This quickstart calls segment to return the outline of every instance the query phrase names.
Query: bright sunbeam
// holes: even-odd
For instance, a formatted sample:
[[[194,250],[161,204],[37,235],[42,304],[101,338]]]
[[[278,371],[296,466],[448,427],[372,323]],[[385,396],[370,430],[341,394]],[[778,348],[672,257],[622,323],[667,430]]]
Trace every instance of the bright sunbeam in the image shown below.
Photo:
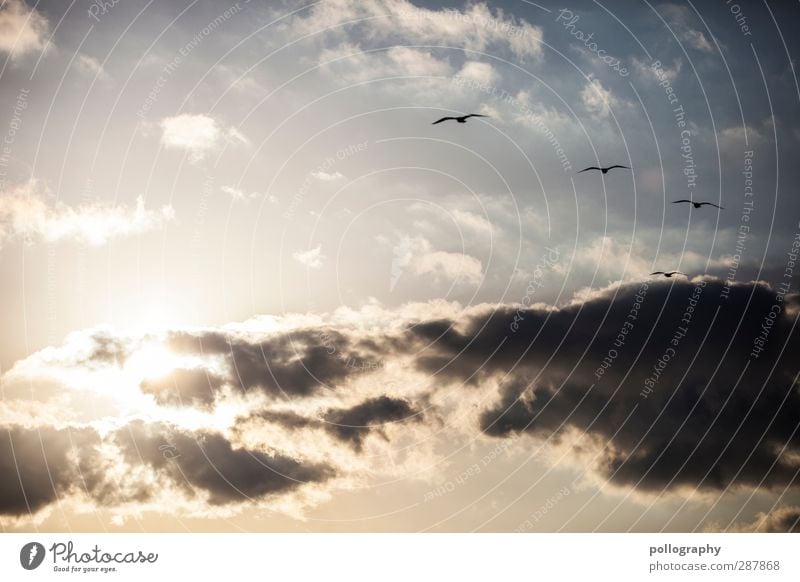
[[[134,353],[126,362],[123,369],[125,373],[132,379],[138,381],[163,377],[179,366],[179,358],[161,344],[149,344]]]

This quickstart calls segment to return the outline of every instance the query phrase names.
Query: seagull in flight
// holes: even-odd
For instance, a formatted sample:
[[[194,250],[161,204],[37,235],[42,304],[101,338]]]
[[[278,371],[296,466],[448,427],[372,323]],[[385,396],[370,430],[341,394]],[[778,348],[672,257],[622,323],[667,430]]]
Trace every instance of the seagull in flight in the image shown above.
[[[442,122],[450,120],[454,120],[460,123],[466,123],[467,119],[471,117],[488,117],[487,115],[475,114],[466,114],[468,115],[453,117],[444,117],[432,123],[433,125],[438,124]]]
[[[699,208],[705,205],[709,205],[715,207],[719,209],[723,209],[723,207],[717,205],[710,202],[695,202],[691,200],[682,199],[671,202],[674,203],[688,203],[693,204],[694,208]]]
[[[686,274],[678,271],[672,271],[668,272],[658,271],[659,272],[654,272],[649,275],[662,275],[667,278],[669,278],[676,274],[681,275],[688,277]]]
[[[619,168],[630,169],[629,167],[622,165],[613,165],[605,168],[599,167],[588,167],[578,172],[580,173],[591,170],[596,170],[601,171],[604,175],[610,170],[615,168]]]

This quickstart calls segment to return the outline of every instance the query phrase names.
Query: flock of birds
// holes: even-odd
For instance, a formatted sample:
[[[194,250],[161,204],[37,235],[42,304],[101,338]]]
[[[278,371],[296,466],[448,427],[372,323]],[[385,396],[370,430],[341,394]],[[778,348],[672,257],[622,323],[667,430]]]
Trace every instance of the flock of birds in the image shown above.
[[[455,121],[459,123],[466,123],[469,118],[474,117],[490,117],[486,115],[472,113],[461,116],[449,116],[443,117],[432,123],[434,125],[447,121]],[[599,171],[605,174],[611,170],[616,168],[623,169],[632,169],[627,166],[617,164],[605,167],[590,166],[576,173],[582,173],[588,171]],[[688,203],[697,209],[703,206],[711,206],[720,209],[724,208],[710,202],[698,202],[686,199],[672,201],[673,204]],[[651,276],[656,275],[662,275],[666,278],[670,278],[675,275],[682,275],[688,277],[685,273],[678,271],[657,271],[650,274]]]

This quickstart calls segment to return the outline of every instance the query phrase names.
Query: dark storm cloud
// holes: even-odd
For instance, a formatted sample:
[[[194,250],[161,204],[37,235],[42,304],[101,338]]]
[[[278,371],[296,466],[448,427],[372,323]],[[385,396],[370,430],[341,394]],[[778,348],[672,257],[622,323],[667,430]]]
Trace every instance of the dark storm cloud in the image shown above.
[[[166,424],[146,424],[136,421],[115,434],[115,441],[121,446],[126,462],[133,466],[143,463],[168,476],[177,485],[185,488],[190,495],[197,489],[208,492],[210,504],[218,505],[242,502],[246,500],[289,491],[309,482],[322,482],[334,476],[332,467],[316,464],[306,464],[278,453],[271,453],[234,447],[223,435],[209,431],[185,431]]]
[[[30,429],[16,426],[0,429],[0,473],[4,476],[0,480],[0,515],[21,515],[35,512],[52,503],[81,485],[84,479],[95,479],[85,462],[75,460],[93,455],[93,447],[99,443],[99,439],[94,431],[86,429],[59,430],[49,427]]]
[[[380,430],[380,425],[386,423],[420,419],[420,413],[404,400],[383,396],[367,400],[349,409],[330,410],[325,416],[327,430],[341,440],[348,442],[357,450],[361,450],[363,440],[371,430]]]
[[[440,379],[478,384],[486,377],[504,377],[500,403],[482,414],[480,427],[495,438],[523,432],[559,441],[567,428],[576,429],[607,443],[596,469],[615,482],[651,490],[681,486],[719,489],[736,485],[782,487],[793,483],[798,467],[789,457],[800,452],[800,393],[794,380],[800,366],[795,356],[800,348],[800,335],[793,327],[800,304],[795,294],[780,302],[774,289],[762,284],[734,285],[725,300],[725,285],[717,280],[683,281],[650,283],[640,304],[635,299],[644,289],[637,283],[606,291],[583,302],[560,309],[515,311],[505,306],[455,326],[445,320],[415,326],[409,331],[415,342],[434,342],[417,361],[418,368]],[[762,351],[757,354],[759,337],[767,339]]]
[[[523,432],[560,443],[569,429],[607,444],[594,461],[594,469],[617,484],[653,491],[679,487],[721,489],[731,486],[783,487],[794,484],[800,419],[800,397],[795,380],[800,364],[791,357],[800,347],[794,321],[800,307],[797,295],[784,295],[764,284],[736,284],[729,288],[721,281],[711,278],[628,284],[600,291],[584,300],[556,309],[528,309],[505,305],[483,306],[460,318],[417,321],[401,332],[370,338],[370,351],[412,358],[415,369],[427,375],[432,386],[459,383],[464,390],[481,390],[491,381],[501,381],[500,401],[480,415],[480,429],[498,439]],[[211,335],[203,336],[203,350],[230,354],[245,386],[259,386],[274,394],[284,385],[292,395],[306,395],[317,389],[322,378],[333,387],[348,375],[346,365],[326,351],[326,344],[347,352],[358,340],[326,328],[328,342],[319,344],[319,332],[309,330],[276,336],[258,344]],[[409,403],[383,395],[348,409],[330,409],[314,420],[292,412],[262,412],[259,419],[291,429],[320,427],[358,451],[375,424],[417,417]],[[199,342],[197,337],[183,335],[179,342]]]
[[[216,354],[225,356],[230,366],[232,383],[244,390],[259,389],[272,396],[281,397],[309,396],[324,387],[332,387],[354,372],[356,368],[348,367],[347,361],[369,360],[370,356],[359,350],[362,345],[368,347],[368,343],[361,344],[355,343],[346,336],[334,330],[321,328],[316,330],[300,330],[275,335],[258,343],[212,331],[200,334],[176,332],[171,335],[167,343],[173,350],[198,354]]]
[[[98,363],[124,365],[128,355],[125,342],[120,339],[113,336],[110,332],[104,331],[98,331],[92,335],[91,340],[93,344],[91,352],[83,363]]]
[[[162,378],[145,380],[141,384],[141,392],[153,394],[158,404],[207,408],[213,407],[216,393],[223,383],[223,379],[203,369],[177,369]]]
[[[337,408],[327,410],[320,419],[306,417],[290,411],[260,411],[238,421],[240,427],[250,423],[264,422],[279,425],[289,430],[312,428],[325,430],[335,438],[351,446],[355,451],[360,452],[365,438],[370,434],[376,432],[385,436],[381,428],[385,423],[397,423],[422,420],[422,413],[406,400],[384,396],[366,400],[350,408]]]
[[[410,398],[381,392],[354,405],[332,404],[313,417],[290,401],[282,410],[243,411],[232,428],[233,438],[211,430],[187,430],[170,424],[135,421],[103,438],[93,431],[7,429],[0,450],[0,468],[9,476],[0,487],[0,513],[18,515],[50,505],[60,496],[80,491],[104,506],[154,500],[153,484],[137,478],[142,467],[152,470],[161,483],[182,489],[189,500],[201,492],[213,505],[228,505],[290,492],[306,483],[323,484],[340,472],[332,466],[307,462],[272,449],[269,442],[240,449],[236,435],[269,422],[288,431],[321,430],[359,453],[369,435],[388,436],[413,422],[432,424],[442,411],[422,415],[416,402],[428,400],[439,390],[491,393],[499,385],[498,397],[480,411],[475,429],[499,439],[525,434],[571,447],[576,434],[587,435],[576,447],[596,453],[589,468],[616,484],[652,492],[682,488],[723,489],[729,487],[780,489],[794,486],[800,452],[800,391],[796,382],[800,337],[794,327],[800,308],[797,294],[784,295],[764,284],[738,284],[728,287],[716,278],[693,280],[656,280],[610,287],[559,308],[528,308],[511,305],[481,305],[451,318],[421,319],[365,339],[356,329],[291,331],[255,341],[216,333],[173,332],[166,343],[177,352],[228,358],[231,378],[220,379],[202,368],[176,370],[163,379],[143,382],[141,390],[154,394],[158,402],[208,409],[236,376],[244,387],[299,397],[317,394],[323,381],[342,397],[343,383],[353,371],[337,354],[380,354],[426,376],[428,388]],[[99,459],[102,444],[120,447],[119,457]],[[110,464],[119,465],[113,473],[103,471]],[[388,423],[399,424],[393,431],[384,430]]]
[[[13,426],[0,430],[0,470],[4,476],[0,483],[0,515],[18,516],[36,512],[74,493],[82,493],[105,507],[152,500],[157,492],[149,482],[138,479],[143,464],[184,491],[189,498],[201,491],[208,494],[210,503],[216,505],[233,504],[291,491],[307,483],[320,483],[334,476],[333,468],[321,464],[305,463],[281,454],[235,447],[222,434],[206,430],[188,431],[163,423],[148,424],[136,420],[103,440],[93,429],[56,429],[48,427],[29,429]],[[98,446],[102,444],[119,446],[122,452],[120,459],[103,457]],[[105,473],[104,467],[115,466],[113,473]]]
[[[794,506],[788,506],[776,509],[765,515],[760,513],[755,521],[742,529],[745,531],[750,531],[770,533],[800,533],[800,507]]]

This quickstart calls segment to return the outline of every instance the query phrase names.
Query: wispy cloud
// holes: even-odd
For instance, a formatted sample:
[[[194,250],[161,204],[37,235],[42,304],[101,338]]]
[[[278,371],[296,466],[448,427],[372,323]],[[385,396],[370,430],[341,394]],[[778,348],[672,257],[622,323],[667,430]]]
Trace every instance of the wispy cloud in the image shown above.
[[[346,178],[343,174],[337,171],[331,173],[320,170],[311,173],[311,176],[318,180],[330,182],[331,181],[336,181]]]
[[[411,237],[405,236],[393,247],[392,273],[391,288],[395,286],[400,277],[406,272],[418,276],[432,275],[436,279],[463,283],[470,285],[479,284],[483,276],[482,262],[476,258],[464,253],[451,252],[434,249],[430,242],[422,237]],[[482,227],[482,223],[473,221],[473,224]]]
[[[161,143],[167,148],[182,149],[188,152],[191,161],[196,162],[200,161],[209,153],[216,150],[222,146],[226,139],[232,142],[243,144],[248,144],[250,140],[234,127],[225,127],[219,122],[213,118],[202,114],[181,114],[176,116],[164,118],[159,124],[162,130]]]
[[[341,0],[336,2],[322,2],[315,5],[308,15],[298,18],[294,24],[296,31],[309,33],[329,29],[329,34],[348,34],[351,28],[365,29],[367,38],[400,39],[418,44],[457,46],[479,51],[484,51],[490,48],[504,48],[519,59],[533,58],[537,60],[542,57],[542,28],[505,14],[499,10],[492,11],[485,3],[471,4],[462,10],[451,8],[438,10],[418,6],[406,0]],[[336,25],[344,22],[357,22],[346,30]]]
[[[219,189],[224,193],[228,195],[235,201],[244,201],[256,198],[259,194],[256,192],[247,193],[241,189],[234,187],[235,186],[224,185]]]
[[[306,251],[298,251],[293,253],[293,258],[303,265],[309,268],[316,269],[321,267],[326,257],[322,253],[322,248],[321,243],[315,247]]]
[[[671,26],[675,28],[675,32],[680,40],[686,43],[692,48],[704,52],[712,53],[715,50],[713,45],[708,39],[703,32],[693,27],[699,21],[688,6],[675,4],[665,4],[659,7],[666,17]]]
[[[76,58],[74,62],[78,71],[89,76],[96,76],[100,79],[107,79],[108,76],[101,63],[95,58],[85,54],[81,53]]]
[[[602,118],[608,117],[614,100],[612,93],[602,85],[598,79],[592,78],[584,87],[581,93],[582,102],[587,111],[591,114],[597,117]]]
[[[28,242],[39,240],[50,242],[73,240],[96,246],[104,244],[112,239],[137,235],[160,228],[174,219],[174,210],[168,204],[156,210],[146,209],[143,198],[139,196],[134,207],[97,202],[73,207],[47,196],[35,182],[30,182],[0,197],[0,246],[10,240],[20,238]]]

